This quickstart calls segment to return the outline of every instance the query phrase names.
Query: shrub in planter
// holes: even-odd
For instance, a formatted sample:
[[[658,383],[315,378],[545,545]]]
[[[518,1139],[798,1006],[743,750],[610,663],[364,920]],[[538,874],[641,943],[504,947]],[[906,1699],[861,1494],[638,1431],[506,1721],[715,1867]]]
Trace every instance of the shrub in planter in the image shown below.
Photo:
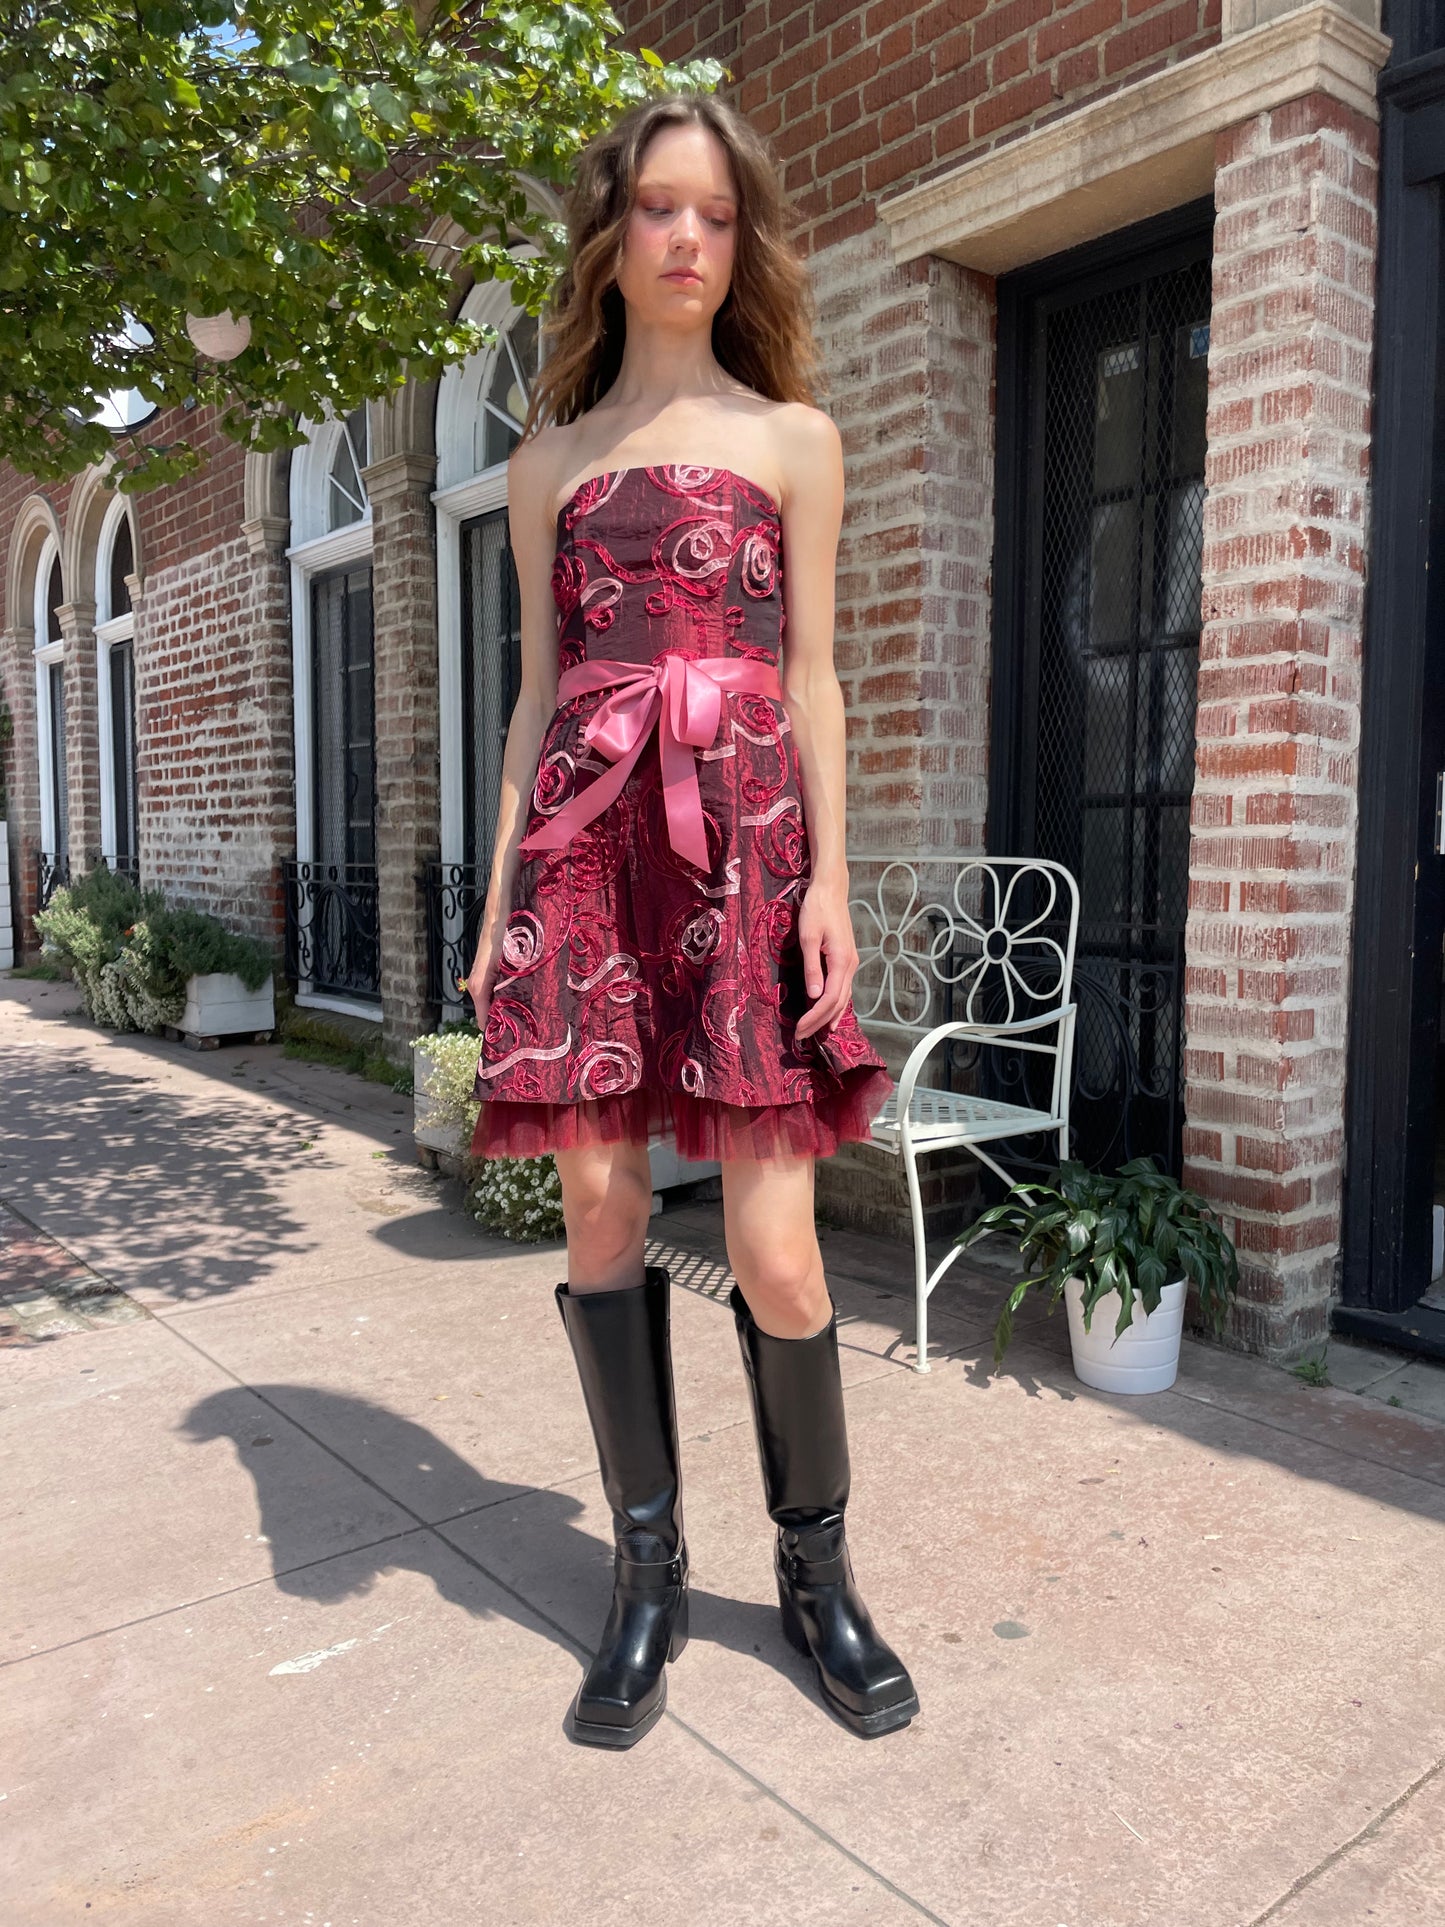
[[[423,1093],[430,1102],[427,1123],[445,1130],[454,1130],[460,1140],[469,1141],[477,1120],[479,1105],[472,1095],[479,1052],[479,1037],[473,1026],[453,1026],[413,1039],[413,1049],[425,1065]]]
[[[45,953],[66,965],[78,987],[86,1012],[95,1021],[103,1023],[116,1014],[124,1019],[112,1027],[136,1028],[122,1010],[123,995],[113,978],[102,988],[102,972],[116,963],[135,924],[164,907],[159,892],[142,892],[132,881],[101,866],[73,883],[56,889],[47,907],[36,915],[35,923],[43,938]]]
[[[264,944],[234,934],[211,915],[190,909],[167,907],[159,891],[143,891],[102,864],[72,885],[59,888],[35,921],[46,940],[46,948],[69,965],[91,1019],[111,1029],[154,1031],[179,1022],[185,1006],[187,982],[194,976],[217,972],[237,975],[249,990],[259,989],[273,971],[273,961]]]
[[[564,1230],[560,1181],[553,1156],[546,1154],[537,1157],[489,1159],[482,1162],[469,1191],[467,1209],[484,1227],[510,1239],[531,1243],[562,1237]]]
[[[1096,1174],[1075,1161],[1062,1164],[1055,1185],[1016,1183],[1001,1203],[985,1211],[956,1241],[962,1247],[991,1232],[1003,1232],[1015,1242],[1030,1271],[1010,1292],[995,1328],[994,1362],[1000,1364],[1011,1335],[1014,1315],[1031,1289],[1047,1294],[1050,1313],[1070,1287],[1084,1333],[1091,1333],[1095,1310],[1106,1300],[1116,1339],[1132,1327],[1137,1306],[1148,1319],[1158,1311],[1166,1289],[1178,1285],[1179,1311],[1188,1281],[1196,1285],[1203,1317],[1219,1332],[1238,1285],[1238,1260],[1231,1241],[1208,1203],[1159,1169],[1150,1157],[1127,1162],[1116,1174]]]
[[[487,1229],[517,1241],[536,1242],[559,1237],[563,1232],[560,1180],[552,1155],[480,1161],[468,1186],[466,1210]],[[419,1060],[418,1089],[428,1101],[426,1123],[429,1131],[452,1131],[462,1147],[469,1143],[480,1107],[472,1095],[480,1040],[475,1025],[462,1023],[412,1040]]]

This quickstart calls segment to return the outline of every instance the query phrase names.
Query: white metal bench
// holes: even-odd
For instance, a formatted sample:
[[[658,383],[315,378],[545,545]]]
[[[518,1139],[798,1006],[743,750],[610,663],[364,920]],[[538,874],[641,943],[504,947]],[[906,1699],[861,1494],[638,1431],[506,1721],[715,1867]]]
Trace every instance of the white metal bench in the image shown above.
[[[853,875],[881,863],[875,890],[849,898],[860,962],[853,990],[856,1013],[868,1027],[914,1038],[894,1093],[873,1125],[872,1142],[904,1160],[915,1241],[916,1371],[927,1372],[927,1300],[959,1252],[954,1244],[930,1273],[918,1165],[919,1156],[962,1147],[1010,1184],[1011,1176],[984,1145],[1038,1133],[1056,1133],[1060,1159],[1068,1157],[1068,1117],[1075,1016],[1072,989],[1079,916],[1078,886],[1067,868],[1043,859],[970,858],[908,859],[883,857],[851,862]],[[1038,1087],[1019,1102],[919,1083],[927,1059],[946,1042],[951,1052],[959,1040],[976,1049],[995,1048],[1038,1060]]]

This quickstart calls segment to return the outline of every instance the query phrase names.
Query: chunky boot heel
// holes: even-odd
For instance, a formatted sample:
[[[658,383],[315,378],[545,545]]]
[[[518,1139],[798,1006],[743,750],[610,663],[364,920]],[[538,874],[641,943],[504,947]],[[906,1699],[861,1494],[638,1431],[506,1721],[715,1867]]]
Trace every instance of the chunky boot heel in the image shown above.
[[[789,1643],[805,1657],[812,1657],[806,1634],[797,1615],[790,1593],[780,1577],[777,1583],[783,1632]]]
[[[665,1666],[687,1643],[687,1557],[683,1538],[678,1447],[670,1352],[669,1273],[661,1267],[648,1267],[642,1287],[572,1295],[563,1284],[555,1293],[577,1366],[597,1450],[604,1491],[612,1510],[615,1545],[613,1598],[599,1644],[570,1709],[569,1732],[580,1743],[618,1749],[632,1746],[655,1726],[666,1705]]]
[[[686,1648],[689,1637],[689,1605],[687,1592],[684,1586],[678,1609],[674,1619],[668,1653],[669,1662],[677,1660]]]
[[[775,1567],[784,1635],[794,1647],[812,1659],[824,1704],[844,1724],[865,1738],[905,1727],[920,1709],[915,1687],[903,1663],[876,1630],[854,1580],[844,1524],[850,1473],[835,1318],[818,1334],[802,1340],[780,1340],[762,1332],[753,1321],[739,1289],[730,1294],[751,1395],[768,1512],[778,1528]]]

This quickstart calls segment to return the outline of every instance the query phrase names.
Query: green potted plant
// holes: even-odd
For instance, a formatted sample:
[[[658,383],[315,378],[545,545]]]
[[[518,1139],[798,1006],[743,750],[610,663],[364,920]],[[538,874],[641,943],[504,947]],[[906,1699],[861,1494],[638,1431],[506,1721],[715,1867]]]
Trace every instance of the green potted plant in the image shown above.
[[[1188,1285],[1197,1286],[1202,1315],[1218,1333],[1239,1284],[1234,1246],[1208,1203],[1159,1169],[1151,1157],[1126,1162],[1116,1174],[1095,1173],[1075,1161],[1061,1165],[1055,1184],[1017,1183],[1000,1203],[986,1210],[955,1242],[965,1247],[988,1233],[1003,1232],[1016,1243],[1029,1272],[1009,1293],[995,1330],[994,1361],[999,1366],[1011,1335],[1014,1315],[1031,1289],[1046,1293],[1051,1313],[1061,1296],[1066,1300],[1075,1372],[1084,1383],[1106,1391],[1145,1392],[1166,1389],[1176,1378]]]

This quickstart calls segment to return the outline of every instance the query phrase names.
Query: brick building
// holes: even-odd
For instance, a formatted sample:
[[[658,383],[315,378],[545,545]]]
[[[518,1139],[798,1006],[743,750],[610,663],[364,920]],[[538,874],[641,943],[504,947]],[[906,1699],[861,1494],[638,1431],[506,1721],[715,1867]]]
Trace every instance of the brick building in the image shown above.
[[[831,411],[845,436],[849,504],[840,561],[837,660],[849,707],[850,852],[856,869],[883,854],[1040,853],[1069,862],[1084,889],[1080,1136],[1095,1157],[1155,1148],[1228,1213],[1245,1263],[1234,1341],[1282,1356],[1319,1337],[1353,1291],[1342,1240],[1376,1221],[1368,1185],[1345,1211],[1350,1090],[1365,1028],[1351,1022],[1357,879],[1376,880],[1359,853],[1365,677],[1381,116],[1394,71],[1445,42],[1422,0],[1384,35],[1371,0],[937,0],[674,0],[621,8],[631,42],[726,63],[734,97],[782,160],[815,288]],[[506,349],[348,422],[321,424],[293,458],[245,458],[218,437],[202,480],[120,507],[95,474],[59,490],[0,474],[7,565],[0,660],[18,734],[10,856],[26,907],[60,866],[107,858],[258,933],[279,937],[289,902],[289,960],[301,999],[379,1018],[393,1049],[444,1011],[483,875],[515,666],[503,464],[535,355],[535,331],[514,316]],[[1370,1091],[1374,1137],[1415,1133],[1392,1195],[1410,1234],[1372,1231],[1378,1258],[1360,1301],[1399,1312],[1428,1286],[1437,1013],[1428,1040],[1428,1092]],[[820,1174],[829,1209],[875,1227],[907,1223],[894,1163],[860,1147]],[[1402,869],[1372,973],[1419,949]],[[1404,111],[1388,108],[1386,162],[1406,181]],[[457,290],[469,313],[509,318],[504,290]],[[1437,917],[1432,976],[1415,986],[1416,1047],[1440,976]],[[1407,515],[1426,459],[1390,482]],[[1428,780],[1416,713],[1411,780]]]

